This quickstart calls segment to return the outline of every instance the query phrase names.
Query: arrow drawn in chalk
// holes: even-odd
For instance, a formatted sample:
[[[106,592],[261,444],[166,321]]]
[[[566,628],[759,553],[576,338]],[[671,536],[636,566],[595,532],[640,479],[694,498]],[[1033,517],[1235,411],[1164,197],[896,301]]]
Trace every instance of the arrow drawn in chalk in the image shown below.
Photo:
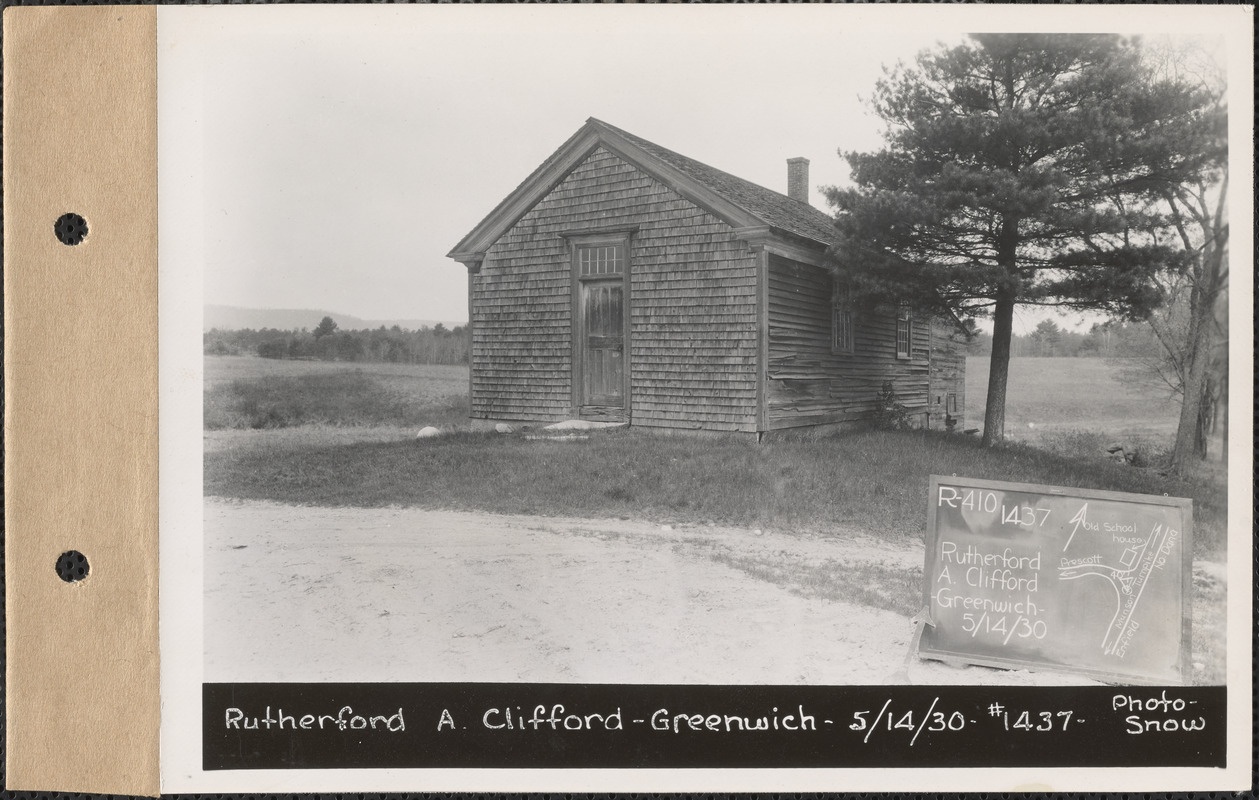
[[[1086,514],[1089,503],[1084,503],[1081,508],[1069,521],[1069,523],[1075,523],[1075,527],[1064,546],[1063,550],[1066,551],[1079,528],[1086,520]]]

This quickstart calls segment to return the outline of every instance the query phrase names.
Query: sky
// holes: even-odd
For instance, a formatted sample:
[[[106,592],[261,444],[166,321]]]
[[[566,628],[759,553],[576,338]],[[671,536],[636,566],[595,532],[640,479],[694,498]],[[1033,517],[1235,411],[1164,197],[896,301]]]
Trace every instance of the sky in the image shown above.
[[[1050,9],[1021,10],[1013,19],[997,8],[790,6],[309,6],[159,7],[159,128],[193,131],[200,149],[186,142],[159,154],[160,168],[187,180],[197,201],[181,208],[162,205],[163,224],[181,213],[195,215],[206,303],[260,308],[322,308],[370,319],[466,320],[466,270],[444,254],[592,115],[667,148],[778,191],[786,191],[786,158],[810,158],[811,203],[828,210],[818,187],[845,183],[849,172],[837,151],[877,149],[882,125],[863,103],[886,66],[939,43],[957,43],[967,30],[1004,30],[1080,23],[1078,10],[1069,16]],[[1033,327],[1044,314],[1025,314],[1016,329]]]

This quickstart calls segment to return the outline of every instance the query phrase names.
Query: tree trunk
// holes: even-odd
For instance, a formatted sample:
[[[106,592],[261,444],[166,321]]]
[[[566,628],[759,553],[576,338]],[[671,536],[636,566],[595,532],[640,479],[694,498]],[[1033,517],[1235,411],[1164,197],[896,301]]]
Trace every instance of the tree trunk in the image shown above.
[[[1171,461],[1171,472],[1178,477],[1190,477],[1198,458],[1198,437],[1203,398],[1212,356],[1217,298],[1223,287],[1223,264],[1226,252],[1226,240],[1215,240],[1223,230],[1224,205],[1227,194],[1227,181],[1224,183],[1212,225],[1205,225],[1206,243],[1200,256],[1190,299],[1190,315],[1184,361],[1182,405]]]
[[[1005,407],[1012,333],[1012,323],[1015,300],[1014,290],[1003,290],[997,298],[994,308],[994,323],[983,433],[981,442],[983,446],[991,446],[1004,441]]]
[[[1210,347],[1210,324],[1195,325],[1191,320],[1189,345],[1186,354],[1187,366],[1184,379],[1184,388],[1176,438],[1172,455],[1172,473],[1185,478],[1193,472],[1193,465],[1197,458],[1197,444],[1203,385],[1205,381]],[[1199,315],[1196,308],[1190,312],[1195,317]]]
[[[1215,430],[1217,407],[1216,381],[1209,370],[1203,384],[1198,415],[1198,423],[1195,438],[1194,455],[1200,460],[1206,459],[1209,452],[1209,441],[1211,433]]]
[[[1001,220],[1001,230],[996,239],[997,261],[1005,273],[1005,281],[998,287],[995,298],[993,336],[983,434],[981,444],[987,448],[1004,441],[1005,407],[1011,346],[1013,312],[1019,289],[1017,272],[1018,220],[1006,214]]]
[[[1220,397],[1221,409],[1220,417],[1221,439],[1221,457],[1223,462],[1227,467],[1229,455],[1228,421],[1229,409],[1229,376],[1226,368],[1222,381]]]

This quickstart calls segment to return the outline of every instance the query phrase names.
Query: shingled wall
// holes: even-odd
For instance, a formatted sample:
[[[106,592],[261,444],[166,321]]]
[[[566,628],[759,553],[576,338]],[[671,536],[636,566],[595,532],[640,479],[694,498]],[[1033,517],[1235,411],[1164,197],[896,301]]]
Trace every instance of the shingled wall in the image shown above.
[[[637,225],[630,247],[630,418],[634,426],[715,430],[755,430],[756,393],[756,259],[748,247],[735,239],[728,225],[600,146],[490,248],[471,285],[472,345],[471,413],[475,419],[556,420],[572,417],[571,267],[568,243],[559,234]]]

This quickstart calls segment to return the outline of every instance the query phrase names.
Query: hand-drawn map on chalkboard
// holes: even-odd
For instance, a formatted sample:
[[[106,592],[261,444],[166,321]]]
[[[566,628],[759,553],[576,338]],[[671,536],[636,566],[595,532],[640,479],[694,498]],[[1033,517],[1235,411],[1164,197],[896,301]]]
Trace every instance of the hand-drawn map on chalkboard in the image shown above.
[[[918,652],[924,657],[978,664],[1071,672],[1114,683],[1177,684],[1186,682],[1190,657],[1192,503],[1186,499],[932,476],[929,499],[924,601],[931,615]]]

